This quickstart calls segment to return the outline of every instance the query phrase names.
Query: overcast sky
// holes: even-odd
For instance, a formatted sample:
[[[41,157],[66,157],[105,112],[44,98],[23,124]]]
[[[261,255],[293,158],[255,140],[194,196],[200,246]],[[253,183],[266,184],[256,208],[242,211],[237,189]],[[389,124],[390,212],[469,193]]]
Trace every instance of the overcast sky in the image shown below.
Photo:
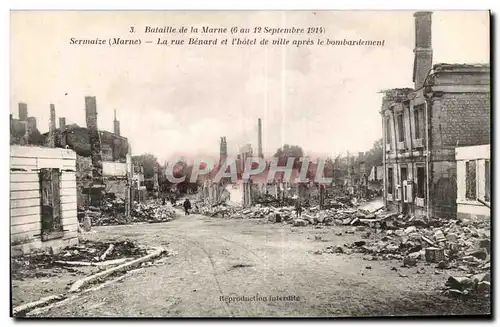
[[[85,126],[84,96],[96,96],[100,129],[113,131],[113,109],[117,110],[122,135],[128,137],[134,154],[149,152],[164,160],[176,155],[218,154],[220,136],[227,136],[229,154],[235,154],[237,147],[249,141],[257,149],[257,117],[263,118],[263,152],[270,156],[284,143],[300,145],[309,155],[330,155],[347,151],[355,152],[368,150],[376,139],[381,138],[380,90],[398,87],[412,87],[412,74],[414,39],[413,11],[367,12],[360,11],[276,12],[13,12],[11,16],[11,113],[18,118],[17,102],[27,102],[29,116],[36,116],[40,131],[48,131],[49,103],[55,103],[57,117],[66,117],[67,122]],[[167,47],[145,44],[137,47],[81,46],[69,45],[69,38],[90,38],[129,37],[128,30],[132,24],[139,31],[134,36],[155,41],[158,35],[144,35],[141,30],[146,26],[173,26],[252,27],[257,25],[275,27],[296,27],[323,26],[327,31],[321,38],[345,39],[385,40],[385,46],[376,48],[356,47],[261,47],[205,47],[189,46]],[[434,63],[489,63],[489,18],[487,12],[470,12],[451,11],[433,13],[433,37]]]

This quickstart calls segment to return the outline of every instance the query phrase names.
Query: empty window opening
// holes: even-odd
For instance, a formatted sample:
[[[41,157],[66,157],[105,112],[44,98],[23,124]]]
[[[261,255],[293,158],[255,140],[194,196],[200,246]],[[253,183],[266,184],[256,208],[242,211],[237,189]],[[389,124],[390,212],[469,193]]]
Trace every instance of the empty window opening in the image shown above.
[[[425,198],[425,194],[426,180],[425,168],[423,167],[417,167],[417,197],[420,198]]]
[[[403,114],[402,113],[397,115],[398,135],[398,141],[400,142],[404,142],[405,138],[404,122],[403,118]]]
[[[393,168],[388,168],[388,181],[387,190],[388,194],[392,194],[393,192]]]
[[[477,183],[476,178],[476,161],[474,160],[472,161],[467,161],[466,164],[466,199],[469,200],[477,200],[476,183]]]

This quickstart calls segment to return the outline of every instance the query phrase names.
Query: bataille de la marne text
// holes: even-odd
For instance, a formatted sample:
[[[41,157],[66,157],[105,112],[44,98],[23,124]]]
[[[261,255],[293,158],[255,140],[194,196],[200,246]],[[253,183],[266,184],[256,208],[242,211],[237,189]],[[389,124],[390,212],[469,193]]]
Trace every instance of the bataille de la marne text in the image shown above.
[[[156,27],[146,26],[143,31],[146,34],[170,34],[181,35],[185,33],[196,33],[203,34],[222,35],[230,33],[235,34],[265,34],[270,36],[281,33],[298,34],[311,34],[322,33],[322,27],[317,27],[299,28],[295,27],[287,28],[275,28],[263,26],[258,26],[250,28],[244,28],[232,27],[234,28],[219,27],[215,28],[206,26],[200,27],[182,27],[178,28],[174,27]],[[131,37],[136,31],[135,27],[129,27],[130,37],[110,37],[109,39],[101,38],[70,38],[70,45],[141,45],[141,39]],[[196,37],[190,37],[186,43],[190,45],[216,45],[219,39],[200,39]],[[172,40],[169,42],[161,37],[157,37],[154,42],[151,40],[146,40],[146,43],[155,43],[160,45],[175,44],[183,45],[186,41],[182,40]],[[234,45],[250,45],[255,44],[256,39],[247,39],[233,38],[231,42]]]

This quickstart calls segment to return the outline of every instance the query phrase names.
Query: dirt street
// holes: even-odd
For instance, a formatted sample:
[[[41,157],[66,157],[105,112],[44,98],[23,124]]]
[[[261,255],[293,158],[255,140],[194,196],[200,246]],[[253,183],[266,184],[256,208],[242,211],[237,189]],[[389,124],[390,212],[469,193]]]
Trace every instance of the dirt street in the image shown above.
[[[103,317],[115,316],[122,317],[253,317],[407,315],[477,314],[490,312],[488,299],[472,302],[449,298],[440,294],[438,288],[443,286],[451,271],[436,276],[434,267],[421,262],[416,268],[402,268],[400,261],[370,261],[358,254],[316,254],[312,252],[330,245],[341,245],[360,239],[359,234],[335,236],[343,229],[339,227],[297,227],[254,220],[211,218],[198,215],[184,216],[167,223],[121,226],[96,227],[96,234],[88,234],[87,238],[131,239],[153,246],[165,246],[178,252],[176,256],[167,259],[163,265],[150,267],[106,288],[84,295],[63,306],[51,310],[44,316]],[[423,268],[427,273],[416,273]],[[235,301],[227,301],[232,296]]]

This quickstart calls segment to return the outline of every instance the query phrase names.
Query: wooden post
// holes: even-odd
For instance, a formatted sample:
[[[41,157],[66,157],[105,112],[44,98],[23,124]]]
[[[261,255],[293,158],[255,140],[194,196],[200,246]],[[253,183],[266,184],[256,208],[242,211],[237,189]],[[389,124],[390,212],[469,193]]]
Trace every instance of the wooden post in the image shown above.
[[[128,152],[126,156],[127,170],[127,180],[126,185],[127,189],[126,192],[125,213],[127,218],[130,217],[131,213],[132,201],[132,194],[131,190],[132,186],[132,163],[130,151],[130,147],[129,149],[129,154]]]
[[[320,189],[320,209],[324,209],[324,196],[325,198],[324,189],[324,185],[321,184],[319,185]]]

